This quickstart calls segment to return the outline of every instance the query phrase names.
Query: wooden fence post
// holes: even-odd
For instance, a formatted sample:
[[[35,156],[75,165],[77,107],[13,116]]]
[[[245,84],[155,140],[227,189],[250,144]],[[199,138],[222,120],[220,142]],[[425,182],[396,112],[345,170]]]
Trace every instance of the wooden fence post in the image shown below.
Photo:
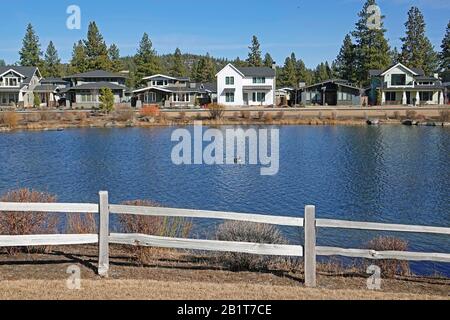
[[[98,274],[103,277],[108,277],[109,265],[109,207],[108,192],[102,190],[99,194],[99,211],[100,215],[99,222],[99,253],[98,270]]]
[[[305,234],[304,257],[305,287],[316,287],[317,283],[316,274],[316,227],[315,206],[307,206],[305,209],[305,213],[304,230]]]

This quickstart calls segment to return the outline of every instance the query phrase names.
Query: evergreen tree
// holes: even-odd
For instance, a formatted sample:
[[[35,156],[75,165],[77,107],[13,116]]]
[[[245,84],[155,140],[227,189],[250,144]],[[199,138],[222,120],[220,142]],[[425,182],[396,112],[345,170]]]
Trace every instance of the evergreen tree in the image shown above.
[[[2,59],[0,59],[0,66],[6,66],[6,64],[4,60]]]
[[[78,43],[75,43],[73,48],[72,57],[69,67],[69,73],[73,74],[82,73],[86,72],[88,70],[87,59],[86,50],[83,41],[79,40]]]
[[[42,69],[43,76],[48,77],[61,77],[62,73],[62,68],[61,61],[58,55],[58,53],[52,41],[50,41],[50,42],[46,50],[46,51],[43,64],[43,71]]]
[[[269,53],[266,53],[263,63],[264,66],[267,67],[272,68],[274,63],[275,63],[272,57]]]
[[[206,56],[201,58],[197,65],[193,78],[196,82],[201,83],[211,82],[214,81],[216,72],[216,67],[209,54],[209,52]]]
[[[233,62],[232,64],[236,67],[244,67],[248,66],[246,61],[241,60],[240,57],[237,57]]]
[[[100,98],[99,96],[100,104],[100,110],[104,112],[109,113],[114,110],[114,94],[111,89],[107,88],[102,88],[100,91]]]
[[[111,70],[111,62],[108,55],[108,48],[95,22],[90,22],[88,29],[87,40],[84,40],[85,50],[87,58],[87,66],[88,70]]]
[[[397,47],[393,47],[395,48],[390,52],[391,60],[391,64],[394,65],[402,62],[402,58],[401,55],[398,50]]]
[[[136,76],[135,74],[137,84],[142,83],[142,79],[145,77],[157,74],[162,72],[162,68],[161,63],[159,59],[156,54],[156,52],[153,48],[153,45],[147,33],[144,33],[142,38],[140,42],[139,48],[135,57],[136,71]]]
[[[408,13],[408,20],[405,24],[406,28],[406,36],[401,39],[403,43],[401,57],[402,62],[409,67],[414,67],[423,69],[427,75],[437,71],[438,67],[438,57],[430,41],[426,35],[426,25],[423,14],[421,12],[417,7],[412,7]]]
[[[450,72],[450,20],[447,26],[446,33],[442,42],[441,47],[442,50],[440,54],[440,66],[442,71],[446,72]]]
[[[281,74],[279,84],[282,86],[296,88],[298,84],[297,74],[296,67],[296,60],[292,60],[295,59],[295,54],[294,56],[288,57],[286,58],[285,63],[281,72]]]
[[[332,78],[332,71],[327,61],[324,63],[320,63],[316,68],[316,69],[314,73],[315,78],[315,82],[323,82]]]
[[[123,64],[120,57],[120,51],[118,47],[114,44],[113,44],[109,47],[108,51],[108,55],[109,59],[111,62],[111,70],[114,72],[118,72],[123,70]]]
[[[186,76],[186,69],[181,51],[178,47],[174,53],[171,65],[170,72],[169,72],[171,76],[177,77],[181,77]]]
[[[367,0],[359,14],[359,20],[357,21],[355,29],[352,33],[352,35],[355,41],[355,53],[356,79],[360,85],[367,85],[369,82],[369,70],[374,69],[385,69],[389,66],[391,61],[389,44],[385,37],[385,31],[383,23],[384,16],[380,16],[380,28],[373,28],[369,27],[368,23],[372,17],[373,13],[369,11],[370,6],[377,6],[376,0]]]
[[[19,53],[20,55],[20,62],[21,66],[39,66],[41,62],[41,57],[42,53],[40,47],[39,38],[36,34],[31,24],[28,24],[25,36],[23,40],[23,44],[22,48]]]
[[[252,67],[260,67],[263,65],[263,61],[262,61],[260,45],[258,38],[254,35],[252,39],[252,44],[249,48],[250,51],[248,56],[247,63]]]
[[[350,35],[348,34],[345,38],[342,46],[336,60],[335,61],[334,66],[337,77],[341,79],[347,80],[351,82],[356,82],[355,57],[355,47],[353,43]]]

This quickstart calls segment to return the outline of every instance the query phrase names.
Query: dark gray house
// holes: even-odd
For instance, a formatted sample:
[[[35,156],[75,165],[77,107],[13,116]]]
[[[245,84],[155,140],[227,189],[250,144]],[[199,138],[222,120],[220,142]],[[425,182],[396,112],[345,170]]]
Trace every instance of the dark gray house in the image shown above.
[[[88,108],[97,107],[100,103],[99,98],[101,89],[107,88],[113,91],[115,103],[120,103],[124,101],[125,97],[125,93],[127,89],[125,85],[126,79],[127,77],[123,75],[100,70],[72,75],[62,79],[69,82],[69,86],[60,92],[65,96],[67,102],[73,107]]]
[[[331,79],[323,82],[301,88],[301,103],[307,106],[313,105],[330,106],[360,106],[361,102],[362,90],[358,87],[351,84],[348,81],[339,79]]]

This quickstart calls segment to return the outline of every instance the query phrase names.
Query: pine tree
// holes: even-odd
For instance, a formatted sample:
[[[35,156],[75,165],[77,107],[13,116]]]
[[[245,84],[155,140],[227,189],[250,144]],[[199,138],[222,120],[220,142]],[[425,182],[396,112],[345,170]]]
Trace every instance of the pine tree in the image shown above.
[[[401,55],[398,50],[397,47],[393,47],[395,48],[390,52],[391,60],[391,64],[394,65],[402,62],[402,58]]]
[[[144,77],[154,75],[162,72],[162,68],[161,63],[159,57],[157,57],[156,52],[153,48],[153,45],[147,33],[144,33],[139,45],[139,48],[136,55],[135,54],[136,73],[135,75],[137,84],[142,83],[142,80]]]
[[[87,40],[84,40],[85,49],[87,58],[87,68],[90,70],[111,70],[111,62],[108,55],[108,48],[95,22],[90,22],[88,29]]]
[[[20,55],[20,64],[23,66],[39,66],[41,62],[41,57],[42,53],[40,47],[39,38],[36,34],[31,24],[28,24],[25,36],[23,40],[23,44],[22,48],[19,53]]]
[[[447,26],[446,33],[442,42],[441,47],[442,50],[440,54],[440,66],[442,71],[446,72],[450,72],[450,20]]]
[[[408,20],[405,24],[406,28],[406,36],[401,39],[403,43],[401,57],[402,62],[409,67],[414,67],[423,69],[426,74],[431,74],[437,71],[438,67],[438,58],[433,46],[426,35],[426,25],[423,14],[421,12],[417,7],[412,7],[408,13]]]
[[[100,98],[99,96],[100,104],[100,110],[107,113],[111,112],[114,108],[114,94],[111,89],[107,88],[102,88],[100,91]]]
[[[345,38],[342,46],[336,60],[334,64],[335,68],[336,76],[341,79],[347,80],[351,82],[356,82],[355,57],[355,47],[353,43],[350,35],[348,34]]]
[[[263,65],[263,61],[262,61],[260,45],[258,38],[254,35],[252,39],[252,44],[249,48],[250,51],[248,56],[247,63],[252,67],[260,67]]]
[[[209,52],[206,56],[201,58],[197,65],[195,75],[194,73],[193,78],[196,82],[201,83],[211,82],[214,81],[216,72],[216,67],[209,54]]]
[[[182,54],[180,49],[178,48],[177,47],[173,56],[170,71],[170,75],[176,77],[181,77],[186,76],[187,71],[184,63]]]
[[[323,82],[332,78],[332,72],[328,62],[324,63],[320,63],[316,68],[315,73],[314,71],[315,82]]]
[[[248,66],[246,61],[241,60],[240,57],[237,57],[233,62],[232,64],[236,67],[246,67]]]
[[[72,57],[69,67],[69,73],[73,74],[82,73],[86,72],[88,70],[87,59],[86,50],[83,41],[79,40],[78,43],[75,43],[73,48]]]
[[[109,59],[111,62],[111,70],[114,72],[118,72],[122,70],[123,70],[123,64],[120,57],[120,51],[118,47],[114,44],[113,44],[109,47],[108,51],[108,55]]]
[[[4,60],[2,59],[0,59],[0,66],[6,66],[6,64]]]
[[[288,87],[296,88],[298,84],[297,74],[296,69],[296,62],[291,58],[295,59],[295,55],[293,58],[292,56],[286,58],[285,63],[281,72],[280,81],[280,85]]]
[[[43,68],[42,72],[44,77],[61,77],[62,73],[62,68],[61,61],[58,55],[58,53],[52,41],[50,41],[50,42],[46,50],[46,51],[43,63]]]
[[[267,67],[272,68],[274,63],[275,63],[272,57],[269,53],[266,53],[263,63],[264,66]]]
[[[372,17],[372,12],[369,11],[370,6],[377,6],[376,0],[367,0],[359,14],[359,20],[357,21],[355,29],[352,33],[352,35],[355,41],[355,54],[356,78],[359,84],[366,85],[369,83],[369,70],[374,69],[385,69],[389,66],[391,61],[389,44],[385,37],[385,31],[383,23],[384,16],[380,16],[380,28],[369,28],[368,23]]]

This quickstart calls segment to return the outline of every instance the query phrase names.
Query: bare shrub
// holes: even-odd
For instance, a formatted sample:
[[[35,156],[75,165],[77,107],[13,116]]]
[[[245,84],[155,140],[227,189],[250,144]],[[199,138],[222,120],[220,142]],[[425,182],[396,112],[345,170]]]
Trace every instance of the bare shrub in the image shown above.
[[[63,121],[66,121],[71,122],[75,121],[76,117],[76,113],[72,112],[64,112],[63,115]]]
[[[219,226],[216,232],[216,238],[220,241],[243,242],[273,244],[286,244],[287,240],[283,237],[278,229],[274,226],[247,222],[240,222],[230,221]],[[217,253],[216,258],[219,263],[233,271],[267,271],[272,264],[279,263],[280,258],[247,254],[243,253]]]
[[[159,106],[157,105],[146,105],[139,111],[140,115],[144,117],[157,117],[159,116],[161,112]]]
[[[114,118],[116,121],[122,122],[126,122],[134,119],[134,115],[135,115],[133,108],[127,106],[121,105],[119,105],[115,107]]]
[[[151,235],[164,237],[185,238],[189,236],[192,228],[192,223],[189,219],[174,217],[154,217],[138,215],[121,215],[119,218],[119,225],[121,232],[128,233]],[[126,247],[130,251],[138,263],[144,264],[150,261],[152,256],[153,248],[145,247]],[[123,205],[133,206],[156,207],[160,207],[160,205],[154,202],[145,200],[125,201]]]
[[[379,260],[373,261],[369,260],[369,264],[374,264],[380,267],[382,272],[383,277],[393,278],[396,275],[406,276],[411,274],[410,270],[409,261],[391,260]],[[368,242],[367,247],[368,249],[378,251],[408,251],[408,242],[401,239],[396,238],[392,237],[378,237]]]
[[[223,118],[225,111],[225,107],[222,105],[213,103],[213,104],[208,105],[207,109],[208,108],[211,119],[217,119],[215,120],[221,119]]]
[[[334,110],[331,114],[331,120],[337,120],[338,116],[337,112],[335,111]]]
[[[41,117],[40,113],[33,112],[33,113],[28,114],[25,116],[26,120],[26,122],[33,123],[41,121]]]
[[[95,218],[95,214],[87,213],[85,214],[68,214],[66,218],[66,230],[68,234],[97,234],[98,232],[97,222]]]
[[[263,120],[265,117],[265,112],[263,111],[259,111],[258,114],[258,118],[259,120]]]
[[[182,111],[179,113],[179,120],[181,121],[185,121],[186,119],[186,112]]]
[[[406,117],[409,119],[413,120],[416,119],[417,115],[417,112],[412,110],[408,110],[406,113]]]
[[[394,119],[399,120],[401,119],[401,116],[399,111],[395,111],[394,114]]]
[[[268,123],[274,122],[273,121],[273,117],[272,113],[267,113],[265,116],[265,117],[264,121]]]
[[[19,115],[15,112],[6,112],[1,115],[0,116],[0,122],[10,127],[11,128],[13,128],[17,126],[19,121]]]
[[[46,111],[41,111],[40,113],[39,111],[40,119],[43,121],[48,121],[55,120],[56,118],[56,114],[52,112]]]
[[[282,120],[283,119],[285,115],[284,111],[279,111],[281,112],[278,112],[276,117],[277,117],[278,120]]]
[[[439,121],[444,122],[449,122],[450,120],[450,110],[442,110],[444,111],[440,111]]]
[[[44,234],[52,234],[57,232],[57,228],[59,221],[59,215],[55,214],[34,212],[3,212],[0,216],[0,235],[21,235]],[[6,202],[21,203],[25,202],[36,203],[51,203],[56,201],[56,196],[48,193],[40,192],[28,189],[21,189],[17,190],[11,191],[0,197],[0,202]],[[40,252],[45,251],[46,248],[39,248],[35,247],[21,248],[14,247],[5,249],[7,253],[13,255],[23,251],[28,252],[38,251]]]

